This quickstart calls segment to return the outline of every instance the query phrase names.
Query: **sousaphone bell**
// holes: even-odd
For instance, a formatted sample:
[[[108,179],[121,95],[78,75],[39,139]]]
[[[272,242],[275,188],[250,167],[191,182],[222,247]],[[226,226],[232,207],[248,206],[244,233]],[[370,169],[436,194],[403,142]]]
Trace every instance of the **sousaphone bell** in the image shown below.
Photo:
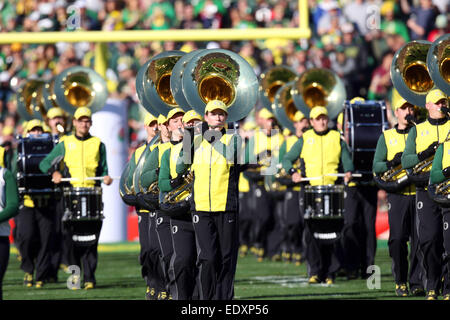
[[[44,120],[47,110],[45,107],[45,104],[43,94],[43,89],[45,85],[45,81],[40,79],[34,79],[26,82],[19,88],[17,95],[17,111],[20,116],[23,120],[28,121],[34,119]]]
[[[228,108],[228,115],[227,122],[231,122],[238,121],[246,117],[256,104],[258,92],[258,81],[253,69],[247,61],[237,54],[231,51],[222,49],[205,49],[187,62],[182,78],[182,88],[186,99],[190,106],[201,115],[203,115],[207,103],[212,100],[222,100]]]
[[[294,102],[292,94],[292,89],[295,83],[294,81],[289,81],[279,88],[274,96],[274,101],[272,105],[273,111],[276,118],[283,128],[288,128],[291,132],[295,134],[295,128],[293,124],[295,114],[298,110]]]
[[[313,68],[304,72],[299,76],[296,79],[291,93],[296,107],[308,118],[311,109],[316,106],[323,106],[327,109],[329,118],[332,119],[336,118],[343,108],[346,97],[346,92],[345,87],[341,79],[333,71],[322,68]]]
[[[259,95],[259,99],[263,107],[274,113],[274,109],[272,105],[274,102],[276,94],[281,87],[288,82],[293,81],[297,75],[294,70],[287,66],[275,66],[260,75]]]
[[[185,52],[173,50],[160,53],[149,60],[139,69],[136,79],[136,91],[143,107],[153,115],[157,115],[161,114],[165,116],[167,115],[171,108],[179,107],[172,94],[170,86],[170,80],[174,66],[185,53]]]
[[[427,54],[427,58],[426,58],[429,74],[436,87],[437,87],[447,95],[450,95],[450,34],[447,33],[434,41],[431,46]]]
[[[434,86],[434,82],[430,76],[427,64],[427,55],[432,43],[424,40],[418,40],[416,41],[412,41],[402,46],[395,54],[392,61],[390,71],[391,78],[393,85],[402,97],[410,103],[420,107],[425,107],[427,94]]]

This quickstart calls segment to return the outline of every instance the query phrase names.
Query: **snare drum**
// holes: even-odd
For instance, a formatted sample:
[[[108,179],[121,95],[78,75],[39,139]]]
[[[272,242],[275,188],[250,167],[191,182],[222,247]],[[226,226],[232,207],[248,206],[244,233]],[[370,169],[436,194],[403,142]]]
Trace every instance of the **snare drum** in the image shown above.
[[[65,212],[63,220],[77,221],[101,220],[104,218],[103,214],[102,187],[97,187],[87,188],[79,187],[69,188],[67,187],[63,189]]]
[[[305,197],[304,201],[305,205],[305,219],[319,219],[342,218],[344,213],[344,185],[325,185],[313,186],[307,185],[305,188]]]

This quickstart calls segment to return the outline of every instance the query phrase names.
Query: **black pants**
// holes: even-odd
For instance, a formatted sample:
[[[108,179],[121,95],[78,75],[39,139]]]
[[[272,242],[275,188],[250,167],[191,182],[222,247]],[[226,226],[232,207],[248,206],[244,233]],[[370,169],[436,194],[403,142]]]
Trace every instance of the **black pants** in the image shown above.
[[[249,206],[249,201],[251,201],[250,196],[250,192],[239,192],[239,226],[240,224],[239,233],[239,245],[245,245],[248,247],[252,246],[254,242],[254,239],[252,223],[252,213]]]
[[[418,250],[418,238],[415,220],[416,212],[415,195],[405,195],[392,193],[388,193],[388,198],[389,209],[388,213],[389,223],[389,238],[388,243],[390,256],[392,259],[392,270],[394,279],[397,284],[409,282],[410,288],[423,288],[423,279],[422,263],[419,259]],[[408,241],[410,245],[409,263],[408,260]]]
[[[339,233],[336,231],[336,239],[332,239],[322,240],[316,236],[316,231],[314,226],[320,225],[320,221],[313,222],[305,219],[304,239],[305,247],[305,253],[307,265],[308,276],[318,276],[320,280],[324,280],[326,278],[334,279],[336,274],[340,267],[340,262],[337,255],[336,246],[339,240]]]
[[[156,228],[156,212],[149,212],[149,228],[148,232],[149,246],[147,257],[148,273],[147,275],[150,288],[154,288],[157,292],[165,291],[167,290],[165,276],[161,259],[162,255],[158,235]]]
[[[270,217],[268,230],[266,244],[267,249],[266,252],[268,257],[273,257],[276,255],[281,255],[282,251],[282,245],[284,237],[284,232],[286,228],[286,220],[284,216],[284,192],[282,198],[278,192],[276,196],[270,192],[266,193],[271,197],[273,205],[272,217]]]
[[[89,282],[96,284],[95,272],[98,264],[98,245],[99,237],[102,225],[102,220],[94,220],[92,221],[68,221],[64,223],[69,235],[68,239],[69,251],[68,255],[69,259],[69,264],[79,266],[82,271],[84,283]]]
[[[192,212],[192,219],[196,237],[197,249],[197,266],[199,269],[199,295],[201,300],[232,300],[234,296],[234,280],[236,269],[239,242],[239,238],[238,212]]]
[[[273,217],[273,202],[269,195],[264,188],[264,186],[254,184],[253,191],[251,195],[250,208],[251,208],[254,239],[255,243],[254,244],[256,248],[261,249],[267,249],[267,239]]]
[[[285,194],[283,205],[283,229],[282,233],[283,238],[281,247],[283,252],[294,253],[302,253],[302,242],[304,226],[304,218],[303,220],[304,212],[300,210],[302,207],[299,202],[299,191],[288,189]]]
[[[377,198],[378,188],[371,186],[358,186],[356,187],[346,187],[345,190],[346,195],[344,201],[345,212],[344,217],[344,226],[341,240],[344,258],[343,266],[347,271],[354,272],[360,271],[365,275],[367,271],[367,267],[375,263],[376,245],[376,238],[375,225],[377,209]]]
[[[450,293],[450,231],[449,227],[450,223],[450,208],[446,208],[442,210],[443,214],[443,227],[444,249],[445,250],[444,257],[444,274],[443,295]]]
[[[145,211],[142,211],[138,208],[136,208],[138,217],[138,225],[139,239],[140,247],[139,260],[141,267],[141,275],[146,282],[147,286],[149,286],[149,271],[148,258],[150,247],[149,232],[150,226],[149,228],[150,219],[149,212]]]
[[[57,279],[58,272],[60,264],[69,265],[68,259],[67,236],[67,232],[64,227],[62,222],[62,218],[64,214],[64,203],[62,199],[55,199],[55,208],[54,221],[55,231],[53,237],[51,241],[51,272],[50,270],[49,278]]]
[[[196,263],[196,247],[195,234],[190,213],[186,211],[186,217],[182,218],[171,218],[170,223],[172,232],[173,254],[170,263],[169,271],[170,279],[170,292],[174,300],[198,300],[198,288],[196,284],[198,273]]]
[[[422,257],[425,276],[425,288],[427,291],[432,290],[439,291],[443,265],[443,261],[442,257],[444,253],[443,238],[443,226],[442,209],[429,196],[427,191],[422,189],[417,188],[416,193],[417,226],[418,232],[419,252]]]
[[[36,281],[45,281],[48,277],[51,271],[51,239],[53,239],[54,229],[54,208],[49,206],[43,207],[29,207],[21,206],[16,220],[18,229],[17,230],[19,240],[20,238],[19,250],[22,257],[21,268],[24,272],[32,274],[36,271]]]
[[[6,236],[0,236],[0,300],[3,300],[2,289],[2,285],[4,276],[9,262],[10,248],[9,238]]]
[[[170,216],[166,214],[160,210],[156,210],[156,230],[159,242],[160,248],[162,268],[164,273],[164,286],[166,291],[170,293],[170,281],[169,272],[170,262],[173,252],[173,247],[171,230],[170,221]]]

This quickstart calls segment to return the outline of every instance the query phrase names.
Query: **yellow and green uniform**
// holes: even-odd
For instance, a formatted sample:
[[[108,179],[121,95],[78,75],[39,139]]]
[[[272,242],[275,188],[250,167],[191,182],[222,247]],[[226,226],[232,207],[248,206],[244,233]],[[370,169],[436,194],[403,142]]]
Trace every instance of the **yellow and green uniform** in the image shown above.
[[[446,118],[438,119],[434,119],[428,118],[427,120],[411,128],[408,134],[403,155],[402,156],[402,166],[406,169],[412,168],[420,162],[418,156],[419,153],[427,149],[432,143],[437,142],[442,143],[447,137],[448,133],[450,130],[450,122]]]
[[[279,162],[282,163],[284,155],[291,150],[292,146],[297,142],[299,138],[298,137],[294,135],[289,135],[291,136],[286,137],[281,146],[279,152]],[[298,161],[293,164],[294,169],[300,169],[299,162],[300,161]],[[300,190],[300,186],[296,186],[292,188],[295,192]],[[286,187],[281,187],[282,189],[286,189]]]
[[[193,211],[217,212],[230,211],[236,211],[238,207],[238,187],[239,173],[236,165],[238,160],[237,150],[240,150],[240,138],[233,134],[229,134],[222,130],[222,135],[219,141],[214,141],[212,144],[205,139],[200,142],[198,147],[195,151],[193,161],[191,168],[194,174],[193,195]],[[189,164],[180,163],[177,166],[177,173],[184,173]]]
[[[374,156],[373,165],[373,172],[376,174],[382,174],[388,170],[386,162],[388,161],[392,161],[397,153],[403,153],[405,147],[408,134],[410,128],[405,129],[401,130],[396,127],[391,129],[384,131],[381,135],[378,141]],[[415,194],[415,185],[410,185],[398,192],[405,195],[410,195]],[[400,178],[407,173],[402,174],[398,177]]]
[[[346,143],[342,140],[339,132],[335,130],[328,130],[323,133],[317,133],[312,129],[305,132],[301,138],[294,144],[289,152],[284,155],[282,164],[284,169],[288,172],[293,168],[293,163],[299,159],[301,162],[301,172],[303,177],[322,177],[319,179],[310,181],[310,185],[323,185],[334,184],[338,177],[325,175],[338,173],[339,166],[342,165],[344,172],[354,171],[353,163]]]
[[[149,157],[146,161],[142,170],[141,176],[139,179],[141,185],[146,191],[150,185],[154,182],[158,180],[158,170],[161,165],[161,160],[163,155],[165,151],[171,147],[171,143],[167,142],[163,143],[161,142],[151,147],[151,153]]]
[[[63,176],[77,179],[70,182],[73,187],[93,187],[99,183],[94,180],[85,180],[89,177],[108,176],[108,170],[106,158],[106,150],[105,145],[101,142],[99,138],[89,135],[84,138],[77,137],[76,135],[71,135],[55,146],[51,152],[43,159],[39,165],[40,170],[44,173],[50,172],[53,168],[54,164],[62,162],[63,172]]]
[[[432,168],[430,174],[430,184],[437,184],[442,182],[447,179],[442,172],[444,168],[450,167],[450,141],[446,141],[440,145],[437,149],[433,161]]]

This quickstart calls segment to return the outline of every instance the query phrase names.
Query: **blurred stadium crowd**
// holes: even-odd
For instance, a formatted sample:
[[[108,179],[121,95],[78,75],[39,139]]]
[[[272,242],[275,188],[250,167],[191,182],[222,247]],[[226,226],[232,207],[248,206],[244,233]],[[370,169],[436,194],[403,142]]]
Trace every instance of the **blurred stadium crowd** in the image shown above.
[[[272,39],[252,41],[187,42],[175,42],[108,43],[107,81],[110,97],[127,100],[130,132],[130,153],[145,137],[142,126],[144,110],[139,104],[135,89],[135,77],[140,66],[153,56],[163,51],[176,49],[188,52],[199,48],[222,48],[235,51],[247,60],[259,75],[272,66],[282,64],[290,66],[300,74],[310,67],[321,67],[330,68],[342,78],[346,86],[348,97],[360,96],[369,99],[382,99],[389,103],[392,86],[389,73],[390,66],[394,53],[406,42],[417,39],[433,41],[440,35],[448,32],[449,0],[391,0],[387,1],[371,0],[308,0],[310,25],[313,33],[311,39],[294,41],[282,39]],[[27,32],[88,30],[187,29],[207,29],[227,28],[246,29],[260,27],[277,28],[298,26],[298,1],[280,0],[172,0],[168,1],[158,0],[39,0],[0,0],[0,32]],[[16,91],[24,80],[36,78],[49,79],[68,67],[79,65],[93,68],[95,55],[94,43],[81,43],[31,44],[14,43],[0,46],[0,143],[14,140],[14,135],[22,133],[21,120],[16,111]]]

